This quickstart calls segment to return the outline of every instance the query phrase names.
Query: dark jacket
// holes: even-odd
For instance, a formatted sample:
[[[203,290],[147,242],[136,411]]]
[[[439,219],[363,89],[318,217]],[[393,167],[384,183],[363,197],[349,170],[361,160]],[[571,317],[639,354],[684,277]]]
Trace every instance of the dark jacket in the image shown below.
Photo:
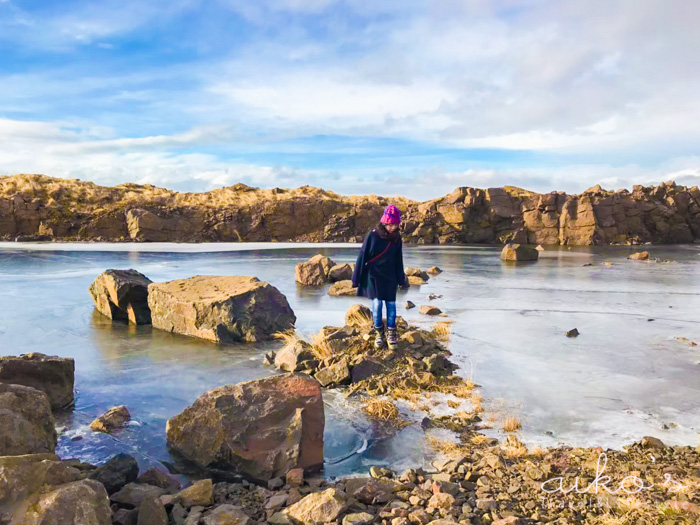
[[[377,298],[386,301],[396,301],[397,286],[406,286],[406,277],[404,273],[401,236],[397,236],[397,240],[393,242],[382,238],[375,228],[366,237],[358,256],[352,278],[353,287],[358,287],[357,295],[367,297],[371,299]],[[374,262],[368,264],[369,261],[383,252],[388,247],[383,256]]]

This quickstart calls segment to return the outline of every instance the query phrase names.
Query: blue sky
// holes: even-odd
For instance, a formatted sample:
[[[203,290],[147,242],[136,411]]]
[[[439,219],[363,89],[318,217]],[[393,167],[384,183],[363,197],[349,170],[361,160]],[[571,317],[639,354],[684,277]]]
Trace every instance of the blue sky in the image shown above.
[[[533,190],[579,192],[597,183],[612,189],[673,179],[688,186],[700,183],[700,73],[695,51],[700,48],[700,3],[627,0],[442,0],[438,1],[300,0],[41,1],[0,0],[0,174],[35,173],[88,180],[109,185],[127,182],[149,183],[184,191],[203,191],[240,182],[263,188],[314,185],[346,194],[403,195],[420,201],[438,197],[460,186],[490,187],[511,184]]]

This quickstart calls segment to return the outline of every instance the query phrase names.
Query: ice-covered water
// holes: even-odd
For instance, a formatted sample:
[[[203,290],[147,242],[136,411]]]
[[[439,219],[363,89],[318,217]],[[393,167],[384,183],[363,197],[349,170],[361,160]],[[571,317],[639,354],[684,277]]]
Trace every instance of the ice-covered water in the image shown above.
[[[434,321],[402,306],[406,299],[425,305],[430,291],[444,296],[432,302],[454,319],[451,347],[463,375],[470,376],[482,387],[486,411],[497,427],[501,417],[517,416],[523,424],[520,439],[529,444],[554,445],[558,443],[619,447],[645,435],[655,435],[669,444],[696,444],[700,425],[700,348],[674,338],[683,337],[700,342],[700,247],[647,247],[654,257],[673,260],[668,263],[628,261],[629,247],[548,249],[536,264],[503,264],[496,246],[405,246],[405,266],[440,266],[444,273],[399,295],[399,314],[413,322],[430,324]],[[282,290],[296,314],[298,330],[309,335],[325,325],[342,325],[345,310],[360,299],[328,297],[326,288],[302,288],[294,282],[294,265],[321,251],[338,262],[354,262],[359,245],[275,244],[32,244],[0,243],[0,355],[39,352],[76,358],[76,410],[60,417],[59,455],[99,462],[119,451],[137,455],[142,466],[171,459],[165,443],[164,424],[208,389],[274,373],[262,365],[262,356],[277,342],[224,346],[141,327],[114,324],[95,312],[86,289],[97,274],[108,268],[135,268],[157,282],[196,275],[254,275]],[[413,425],[392,436],[382,436],[355,410],[349,410],[343,396],[327,391],[326,475],[331,476],[365,470],[369,464],[387,464],[399,467],[419,464],[427,450],[420,425]],[[92,433],[86,428],[92,419],[116,404],[127,404],[134,419],[125,431],[114,436]],[[576,326],[582,335],[569,340],[563,333]]]

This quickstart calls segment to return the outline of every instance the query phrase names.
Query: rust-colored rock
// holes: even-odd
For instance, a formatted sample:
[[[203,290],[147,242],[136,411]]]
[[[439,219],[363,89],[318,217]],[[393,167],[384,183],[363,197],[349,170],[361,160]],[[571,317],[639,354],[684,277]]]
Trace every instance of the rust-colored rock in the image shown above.
[[[24,355],[0,357],[0,382],[24,385],[43,391],[48,397],[52,410],[65,408],[73,404],[74,398],[74,374],[75,366],[74,359],[55,356],[49,356],[39,353],[32,353]]]
[[[325,423],[321,388],[317,380],[304,375],[288,374],[217,388],[202,395],[182,413],[169,420],[166,427],[167,440],[170,446],[184,457],[202,467],[227,467],[260,480],[282,477],[292,468],[319,469],[323,463],[323,434]]]
[[[321,254],[317,254],[307,261],[299,263],[295,266],[295,277],[297,282],[303,285],[321,286],[329,282],[331,269],[337,265],[329,258]]]
[[[632,260],[640,260],[644,261],[649,260],[650,256],[649,252],[645,251],[641,251],[643,252],[639,252],[631,254],[628,258]]]
[[[181,279],[163,283],[152,283],[149,287],[148,303],[151,310],[153,326],[160,329],[222,343],[251,342],[272,339],[275,333],[293,328],[296,318],[284,295],[271,285],[252,276],[197,276],[187,279]]]
[[[148,286],[153,282],[142,274],[135,270],[107,270],[98,276],[88,289],[98,311],[110,318],[126,320],[134,324],[150,324],[152,319],[148,303]]]

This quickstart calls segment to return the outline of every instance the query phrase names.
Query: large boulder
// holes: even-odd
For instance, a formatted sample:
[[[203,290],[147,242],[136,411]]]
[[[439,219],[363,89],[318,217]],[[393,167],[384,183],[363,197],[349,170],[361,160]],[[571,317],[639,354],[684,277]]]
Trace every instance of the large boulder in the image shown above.
[[[0,382],[18,384],[31,387],[44,392],[48,397],[52,409],[60,409],[72,405],[74,398],[74,376],[75,364],[73,358],[64,358],[56,356],[49,356],[39,353],[31,353],[20,356],[10,356],[0,357]]]
[[[151,315],[147,300],[148,288],[152,281],[136,270],[108,270],[99,275],[89,287],[89,292],[98,311],[112,319],[126,320],[135,324],[151,324]]]
[[[111,525],[111,511],[107,494],[104,487],[98,481],[88,480],[81,480],[59,486],[50,491],[35,495],[27,500],[24,511],[16,514],[11,524],[34,525]]]
[[[30,454],[54,453],[57,442],[57,436],[54,417],[52,413],[48,398],[44,392],[33,388],[21,385],[0,383],[0,456],[6,456]]]
[[[217,388],[202,395],[182,413],[169,420],[166,427],[167,439],[170,447],[187,459],[202,467],[225,467],[244,473],[257,480],[266,480],[283,476],[292,468],[319,469],[323,463],[324,410],[320,384],[314,379],[305,375],[288,374]]]
[[[351,280],[354,270],[354,263],[351,264],[345,263],[343,264],[337,264],[330,269],[328,277],[331,283],[332,282],[347,280]]]
[[[151,310],[153,326],[160,329],[223,343],[246,341],[252,342],[273,338],[274,333],[287,330],[294,326],[296,318],[284,295],[276,288],[252,276],[196,276],[190,278],[149,285],[148,303]]]
[[[501,253],[500,258],[505,261],[537,261],[540,253],[535,248],[515,243],[509,243],[504,246]]]
[[[298,263],[295,268],[296,281],[303,285],[309,285],[320,286],[326,284],[330,279],[329,275],[332,268],[337,265],[331,259],[321,254],[317,254],[310,259],[304,262]]]

